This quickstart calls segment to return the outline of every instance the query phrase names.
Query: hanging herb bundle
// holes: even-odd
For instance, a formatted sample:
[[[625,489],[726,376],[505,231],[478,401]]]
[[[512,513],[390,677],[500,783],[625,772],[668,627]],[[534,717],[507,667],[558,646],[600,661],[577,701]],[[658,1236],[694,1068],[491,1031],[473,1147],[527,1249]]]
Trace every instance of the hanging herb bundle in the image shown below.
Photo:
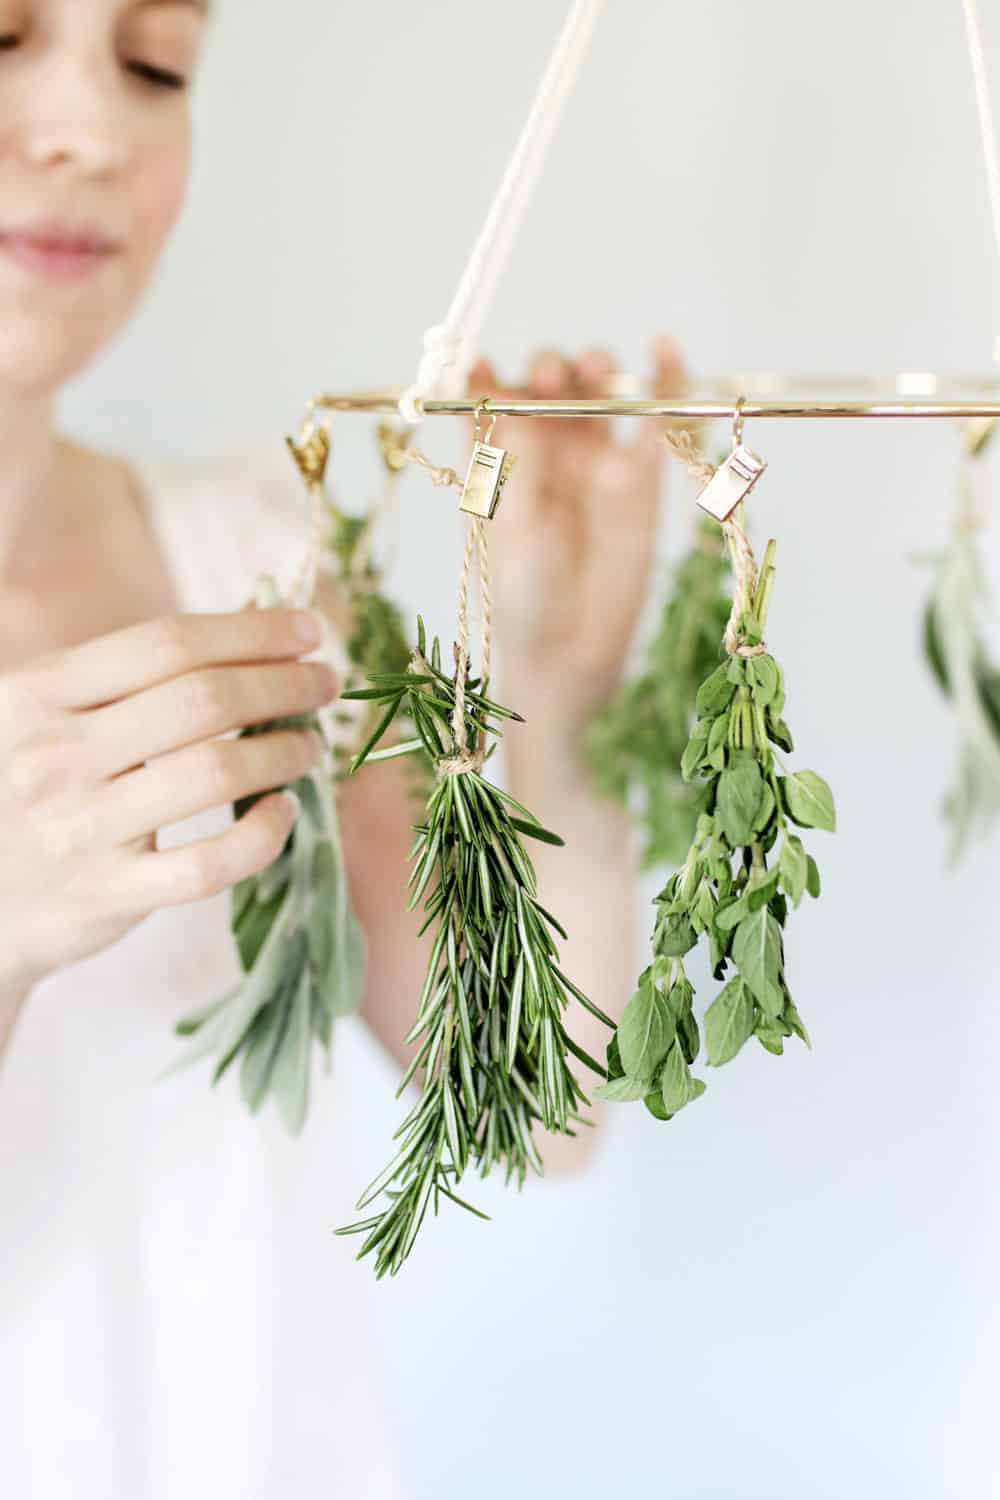
[[[624,685],[588,728],[583,752],[604,794],[634,809],[643,837],[642,868],[681,862],[695,828],[697,792],[680,774],[680,763],[692,726],[697,688],[719,659],[719,643],[731,605],[724,588],[728,567],[719,527],[706,516],[699,521],[695,544],[677,567],[657,631],[649,643],[641,673]]]
[[[231,925],[244,979],[222,999],[177,1023],[176,1032],[191,1041],[171,1072],[207,1057],[215,1057],[214,1084],[240,1059],[240,1090],[246,1106],[255,1114],[271,1096],[289,1132],[299,1134],[307,1116],[313,1044],[317,1043],[329,1062],[334,1019],[358,1008],[367,971],[364,936],[350,903],[335,799],[331,744],[320,711],[247,726],[238,739],[285,729],[311,729],[321,736],[329,752],[320,764],[290,786],[301,802],[301,812],[278,859],[262,871],[235,884],[231,894]],[[305,608],[313,594],[321,538],[325,474],[330,448],[327,430],[317,426],[309,416],[298,442],[287,440],[311,497],[312,520],[310,546],[302,568],[288,590],[289,603]],[[272,576],[259,577],[255,599],[258,608],[278,607],[283,602]],[[233,816],[243,818],[265,792],[236,801]]]
[[[980,523],[976,510],[972,465],[968,460],[962,470],[960,507],[948,549],[936,559],[936,580],[924,617],[924,649],[934,677],[955,708],[959,740],[958,766],[954,786],[944,806],[952,827],[952,859],[960,857],[974,828],[986,834],[1000,812],[1000,667],[990,659],[983,630],[987,591],[977,540]]]
[[[336,563],[336,574],[346,594],[350,611],[350,622],[345,643],[349,669],[340,701],[353,699],[355,690],[375,675],[406,672],[412,651],[398,607],[383,593],[381,576],[371,554],[370,536],[376,517],[374,510],[362,518],[347,515],[331,502],[328,506],[329,530],[328,548]],[[335,734],[333,748],[335,773],[338,780],[348,776],[358,743],[367,739],[371,728],[371,712],[359,714],[339,706],[334,713],[335,722],[349,731],[348,735]],[[431,767],[424,756],[414,758],[413,788],[415,795],[425,795]],[[402,732],[412,734],[411,725]]]
[[[692,1009],[694,992],[683,959],[703,938],[708,945],[714,979],[728,980],[704,1013],[705,1061],[716,1067],[730,1061],[751,1037],[778,1055],[793,1034],[809,1042],[786,978],[784,931],[791,907],[797,907],[805,893],[820,895],[819,870],[792,826],[834,830],[834,802],[828,785],[813,771],[778,772],[775,748],[792,753],[792,736],[784,719],[785,689],[783,671],[762,643],[774,575],[774,542],[769,542],[759,579],[750,546],[738,520],[724,525],[733,557],[736,588],[725,642],[729,657],[702,682],[696,701],[697,718],[680,765],[685,782],[699,785],[697,824],[686,858],[658,896],[652,962],[642,975],[608,1050],[609,1082],[596,1092],[608,1099],[642,1099],[657,1118],[668,1119],[704,1092],[704,1083],[690,1073],[703,1040]]]
[[[571,1134],[587,1099],[568,1063],[572,1055],[603,1078],[606,1071],[573,1041],[562,1020],[571,996],[611,1027],[613,1023],[561,972],[555,935],[567,937],[559,922],[538,902],[536,874],[523,840],[562,844],[527,809],[480,774],[501,735],[500,723],[520,717],[488,697],[489,628],[484,628],[482,678],[470,677],[466,599],[473,541],[478,537],[482,591],[488,600],[484,520],[478,519],[469,527],[463,572],[454,678],[444,673],[437,639],[428,654],[423,620],[418,622],[418,645],[406,672],[375,674],[369,687],[349,696],[379,704],[383,715],[353,763],[355,769],[366,762],[413,753],[425,754],[436,767],[436,779],[411,852],[410,910],[421,904],[426,917],[420,931],[434,930],[425,982],[408,1042],[417,1046],[400,1086],[400,1095],[419,1073],[422,1091],[396,1134],[398,1152],[360,1198],[359,1211],[386,1195],[380,1211],[337,1232],[365,1236],[358,1258],[374,1254],[376,1275],[396,1274],[411,1251],[427,1212],[443,1198],[486,1218],[456,1192],[470,1165],[484,1177],[495,1168],[521,1186],[529,1170],[543,1171],[532,1130]],[[416,731],[415,738],[375,749],[404,707]]]
[[[217,1058],[213,1084],[239,1059],[241,1098],[253,1113],[271,1096],[289,1132],[299,1134],[307,1116],[312,1051],[314,1042],[329,1056],[334,1018],[355,1010],[361,998],[366,966],[365,939],[350,904],[329,766],[324,762],[290,785],[301,801],[301,813],[279,858],[264,870],[237,883],[231,893],[231,924],[245,978],[222,999],[178,1023],[176,1033],[193,1041],[172,1070],[210,1056]],[[238,739],[281,729],[311,729],[323,735],[320,717],[310,712],[246,727]],[[281,601],[272,579],[262,576],[255,598],[258,608],[276,607]],[[233,811],[241,819],[265,792],[239,800]]]

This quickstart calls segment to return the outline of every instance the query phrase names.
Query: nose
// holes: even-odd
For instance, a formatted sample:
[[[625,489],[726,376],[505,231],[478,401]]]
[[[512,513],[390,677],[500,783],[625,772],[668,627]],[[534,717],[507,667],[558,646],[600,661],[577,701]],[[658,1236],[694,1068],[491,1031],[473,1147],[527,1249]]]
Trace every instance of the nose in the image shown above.
[[[123,106],[118,97],[117,80],[103,60],[65,53],[48,61],[42,78],[36,74],[21,114],[22,151],[26,159],[36,167],[74,167],[89,175],[107,175],[122,170],[128,155]]]

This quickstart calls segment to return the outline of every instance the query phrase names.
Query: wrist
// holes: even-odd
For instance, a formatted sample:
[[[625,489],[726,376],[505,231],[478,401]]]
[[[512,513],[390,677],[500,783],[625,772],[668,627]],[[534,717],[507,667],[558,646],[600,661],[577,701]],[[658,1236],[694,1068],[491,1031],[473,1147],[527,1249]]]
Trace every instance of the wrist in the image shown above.
[[[24,975],[0,975],[0,1052],[2,1052],[13,1030],[22,1007],[29,997],[36,981]]]

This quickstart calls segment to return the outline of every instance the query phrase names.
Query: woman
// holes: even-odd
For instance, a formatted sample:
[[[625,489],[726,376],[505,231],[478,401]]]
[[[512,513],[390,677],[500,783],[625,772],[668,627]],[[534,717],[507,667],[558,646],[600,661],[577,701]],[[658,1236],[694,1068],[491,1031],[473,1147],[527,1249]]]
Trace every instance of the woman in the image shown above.
[[[53,401],[61,385],[87,365],[136,309],[183,203],[190,153],[189,97],[207,24],[202,0],[1,0],[0,15],[0,1048],[0,1195],[4,1263],[0,1308],[0,1493],[12,1500],[213,1496],[220,1500],[398,1493],[380,1417],[363,1308],[369,1273],[353,1266],[354,1241],[330,1240],[359,1185],[346,1177],[337,1083],[317,1089],[307,1135],[292,1145],[273,1120],[255,1121],[193,1074],[153,1085],[170,1052],[170,1022],[227,989],[238,974],[228,924],[230,886],[269,865],[286,842],[295,808],[275,793],[233,824],[233,801],[292,781],[316,764],[320,748],[301,732],[219,739],[240,727],[331,703],[338,689],[313,618],[244,608],[258,570],[296,563],[304,524],[297,494],[283,514],[251,495],[202,472],[90,451],[53,430]],[[632,979],[631,863],[624,816],[596,799],[573,751],[580,730],[616,682],[647,580],[661,475],[661,448],[652,430],[621,447],[604,424],[547,422],[517,428],[517,479],[493,528],[501,694],[527,718],[506,741],[509,786],[567,841],[537,860],[545,903],[573,917],[565,967],[609,1011],[622,1004]],[[344,836],[354,903],[367,932],[371,968],[362,1016],[398,1058],[426,955],[403,899],[412,814],[397,761],[364,770],[343,793]],[[534,360],[524,388],[541,395],[598,391],[612,367],[600,352],[571,362],[547,352]],[[343,604],[327,579],[316,598],[325,619],[343,623]],[[677,378],[676,356],[661,340],[654,373],[662,386]],[[476,393],[501,389],[485,363],[471,377]]]

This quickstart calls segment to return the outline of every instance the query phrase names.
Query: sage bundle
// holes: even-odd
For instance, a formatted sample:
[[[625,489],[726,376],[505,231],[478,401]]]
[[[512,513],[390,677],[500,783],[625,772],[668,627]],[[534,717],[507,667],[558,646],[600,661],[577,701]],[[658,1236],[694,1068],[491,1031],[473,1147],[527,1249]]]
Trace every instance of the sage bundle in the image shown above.
[[[514,798],[480,774],[502,735],[501,724],[521,717],[488,697],[488,630],[484,628],[482,677],[470,675],[466,602],[472,546],[478,536],[483,598],[487,600],[485,521],[478,519],[469,526],[463,572],[454,676],[443,672],[439,640],[428,650],[423,620],[418,621],[417,645],[406,672],[373,674],[369,688],[354,690],[347,696],[379,704],[383,714],[352,764],[422,753],[437,771],[411,853],[409,910],[423,904],[422,934],[434,929],[425,981],[407,1042],[416,1047],[397,1094],[421,1076],[420,1094],[396,1133],[397,1153],[358,1200],[359,1212],[386,1197],[377,1212],[337,1232],[365,1235],[358,1258],[374,1254],[376,1277],[397,1273],[409,1255],[429,1208],[437,1213],[442,1199],[487,1218],[456,1191],[470,1166],[484,1177],[493,1169],[522,1186],[529,1170],[541,1174],[543,1166],[533,1134],[536,1127],[571,1135],[588,1100],[569,1065],[571,1055],[602,1078],[606,1071],[573,1041],[563,1022],[571,998],[613,1025],[560,969],[556,936],[566,939],[565,929],[539,902],[536,874],[524,840],[563,843]],[[413,738],[376,748],[401,711],[416,730]]]
[[[937,558],[934,588],[924,613],[924,651],[931,670],[942,691],[954,705],[959,743],[955,783],[945,802],[945,813],[952,826],[951,858],[958,859],[975,829],[986,835],[1000,812],[1000,668],[991,658],[984,639],[987,592],[977,538],[980,524],[975,511],[971,472],[967,466],[962,475],[962,500],[948,548]]]
[[[785,967],[785,928],[790,912],[806,894],[820,895],[820,872],[794,828],[835,829],[834,801],[827,783],[812,770],[785,771],[774,748],[791,754],[794,742],[784,716],[785,682],[782,670],[763,642],[774,575],[774,542],[769,542],[760,575],[740,521],[729,520],[724,527],[733,557],[736,588],[725,640],[728,657],[704,680],[696,696],[697,717],[681,762],[682,778],[698,787],[697,820],[692,841],[679,867],[658,895],[652,962],[642,975],[608,1049],[608,1083],[596,1092],[609,1100],[643,1100],[656,1118],[669,1119],[704,1092],[704,1083],[690,1072],[703,1044],[708,1065],[723,1066],[754,1036],[769,1053],[782,1054],[785,1040],[794,1035],[809,1045],[808,1034],[792,998]],[[727,981],[708,1007],[700,1029],[693,1012],[694,991],[683,960],[704,939],[714,979]]]
[[[679,864],[688,848],[696,824],[696,790],[681,777],[680,763],[693,723],[696,690],[718,659],[718,646],[731,605],[725,589],[728,566],[718,526],[706,517],[699,521],[695,543],[678,566],[657,629],[649,643],[641,671],[625,683],[589,726],[583,742],[583,753],[603,794],[630,808],[642,835],[641,868]]]
[[[214,1056],[213,1085],[239,1060],[241,1094],[246,1107],[255,1114],[271,1096],[288,1131],[298,1135],[307,1117],[312,1056],[315,1045],[329,1058],[334,1019],[354,1010],[360,1002],[366,971],[365,939],[350,904],[330,767],[325,760],[290,786],[301,802],[301,812],[278,859],[262,871],[237,883],[231,891],[231,925],[245,978],[219,1001],[177,1023],[176,1032],[192,1042],[175,1068]],[[307,712],[244,728],[238,739],[282,729],[311,729],[325,737],[319,715]],[[257,607],[276,607],[281,601],[272,579],[264,575],[257,584]],[[239,820],[266,792],[238,800],[233,811]]]

